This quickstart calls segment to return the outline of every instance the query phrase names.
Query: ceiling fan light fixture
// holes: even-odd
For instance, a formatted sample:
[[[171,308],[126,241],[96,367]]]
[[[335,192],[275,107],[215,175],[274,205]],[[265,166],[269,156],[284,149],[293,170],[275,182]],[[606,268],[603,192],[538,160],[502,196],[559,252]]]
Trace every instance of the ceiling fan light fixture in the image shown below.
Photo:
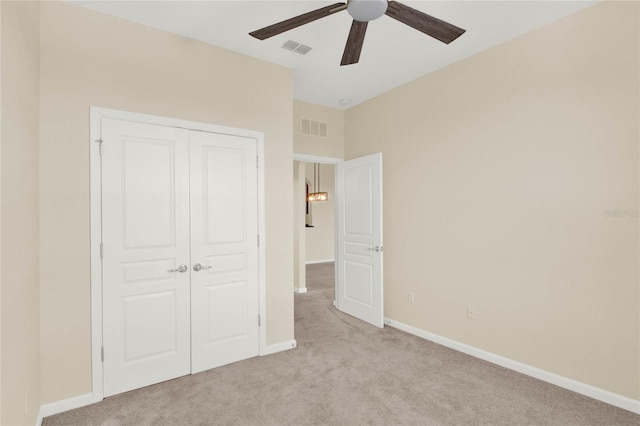
[[[347,10],[354,20],[362,22],[366,22],[377,19],[386,13],[388,4],[388,0],[348,0]]]

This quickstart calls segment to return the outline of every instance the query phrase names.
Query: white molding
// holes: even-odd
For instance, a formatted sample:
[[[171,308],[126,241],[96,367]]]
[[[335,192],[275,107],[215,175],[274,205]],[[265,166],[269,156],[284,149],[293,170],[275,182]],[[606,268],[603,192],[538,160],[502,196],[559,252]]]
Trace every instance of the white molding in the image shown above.
[[[341,257],[339,243],[339,223],[344,219],[339,213],[339,202],[336,198],[338,195],[338,165],[334,169],[334,258],[334,297],[333,306],[340,311],[337,301],[340,290],[339,284],[340,280],[339,273],[339,264]]]
[[[260,356],[265,356],[292,349],[295,349],[297,346],[297,341],[293,339],[288,341],[287,341],[276,344],[264,346],[261,350]]]
[[[257,140],[258,161],[258,231],[260,244],[258,249],[259,291],[259,314],[262,321],[260,326],[259,349],[259,353],[262,353],[262,348],[266,347],[267,337],[267,329],[268,319],[266,313],[266,247],[267,243],[266,228],[265,163],[264,133],[259,133],[255,136]]]
[[[102,221],[101,212],[102,208],[101,185],[101,157],[99,151],[99,144],[95,142],[101,138],[101,120],[106,110],[91,107],[90,112],[90,222],[90,260],[91,335],[92,391],[95,396],[102,398],[103,394],[103,375],[101,355],[103,338],[102,315],[102,262],[100,256],[100,246],[102,239]]]
[[[181,128],[185,129],[237,136],[257,139],[259,140],[264,139],[264,134],[257,131],[230,127],[200,122],[196,122],[185,120],[139,113],[108,109],[99,107],[90,107],[91,115],[98,119],[98,124],[100,119],[105,118],[139,123]]]
[[[301,294],[307,293],[307,288],[305,287],[302,288],[294,287],[294,293]]]
[[[101,138],[101,121],[105,118],[171,127],[251,138],[256,140],[258,157],[258,230],[260,245],[258,252],[259,316],[264,319],[260,328],[259,345],[260,354],[269,348],[266,344],[267,319],[266,314],[266,258],[265,181],[265,164],[264,133],[256,131],[144,114],[94,107],[90,107],[90,178],[91,234],[90,238],[91,280],[92,385],[92,402],[103,400],[103,374],[101,357],[102,339],[102,263],[100,257],[100,243],[102,239],[101,196],[101,160],[99,152],[99,144],[94,141]]]
[[[42,405],[40,408],[36,426],[40,426],[44,418],[45,417],[93,404],[99,402],[103,399],[101,393],[99,396],[92,393],[86,394],[54,402]],[[296,340],[290,340],[281,343],[270,345],[265,345],[261,347],[260,356],[265,356],[296,348],[297,344]]]
[[[307,265],[314,264],[328,263],[332,263],[335,262],[335,259],[323,259],[319,260],[313,260],[305,261],[306,266]]]
[[[626,410],[640,415],[640,401],[602,389],[556,374],[471,346],[397,321],[385,318],[385,324],[411,334],[447,347],[483,360],[552,384]]]
[[[102,400],[102,397],[98,398],[92,393],[85,394],[50,403],[44,404],[40,407],[39,416],[37,425],[40,425],[45,417],[50,416],[67,411],[93,404]]]
[[[314,163],[331,164],[337,164],[343,162],[344,160],[340,158],[328,157],[319,156],[303,154],[293,153],[293,161],[298,161]]]

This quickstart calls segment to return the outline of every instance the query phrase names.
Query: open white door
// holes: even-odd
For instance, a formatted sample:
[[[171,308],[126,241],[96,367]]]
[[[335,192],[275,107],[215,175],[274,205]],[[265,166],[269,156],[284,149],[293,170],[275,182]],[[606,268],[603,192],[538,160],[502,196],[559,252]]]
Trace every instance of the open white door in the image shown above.
[[[336,304],[338,309],[348,314],[379,327],[383,327],[383,283],[382,186],[382,154],[379,153],[337,164],[336,183],[337,222],[336,267],[337,275]]]

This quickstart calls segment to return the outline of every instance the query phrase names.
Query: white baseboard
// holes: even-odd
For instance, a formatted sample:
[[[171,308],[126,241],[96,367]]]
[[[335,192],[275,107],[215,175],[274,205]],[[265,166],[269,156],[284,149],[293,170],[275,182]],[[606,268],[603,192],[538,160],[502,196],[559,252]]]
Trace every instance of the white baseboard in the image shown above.
[[[41,426],[44,417],[53,415],[78,408],[92,404],[100,401],[101,399],[94,397],[93,393],[86,394],[54,402],[42,405],[40,408],[36,426]],[[289,341],[283,342],[277,344],[265,346],[261,351],[260,356],[268,355],[295,348],[297,347],[297,343],[294,339]]]
[[[295,293],[302,294],[307,293],[307,289],[306,287],[300,288],[294,287],[294,291]]]
[[[44,417],[53,415],[99,402],[102,398],[96,398],[93,393],[90,393],[82,395],[58,401],[42,405],[39,410],[39,414],[37,419],[36,426],[41,426]],[[260,356],[268,355],[295,348],[297,347],[297,343],[294,339],[289,341],[283,342],[277,344],[265,346],[261,351]]]
[[[335,259],[323,259],[321,260],[313,260],[305,261],[305,265],[315,264],[326,263],[331,263],[335,261]]]
[[[101,401],[101,399],[95,397],[93,393],[86,394],[50,403],[45,404],[40,407],[39,414],[36,426],[40,426],[44,418],[45,417],[82,407]]]
[[[385,324],[414,335],[472,356],[552,384],[635,413],[640,415],[640,401],[602,389],[525,364],[521,363],[499,355],[476,348],[454,340],[437,335],[415,327],[393,320],[385,318]]]
[[[264,356],[296,348],[297,344],[296,340],[292,339],[292,340],[287,341],[276,344],[270,345],[266,345],[261,351],[260,356]]]

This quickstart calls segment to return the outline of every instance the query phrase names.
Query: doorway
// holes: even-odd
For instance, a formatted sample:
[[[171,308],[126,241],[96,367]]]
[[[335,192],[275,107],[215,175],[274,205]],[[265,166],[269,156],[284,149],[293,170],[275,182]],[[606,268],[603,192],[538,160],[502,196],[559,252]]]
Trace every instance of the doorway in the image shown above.
[[[335,262],[335,222],[336,218],[335,203],[335,166],[343,160],[335,158],[294,154],[293,169],[294,211],[294,292],[298,294],[305,293],[311,288],[306,284],[314,282],[306,275],[320,269],[326,269],[321,265]],[[307,201],[307,195],[315,192],[327,192],[328,200],[324,201]],[[335,288],[335,272],[332,281]],[[333,299],[335,304],[335,291]],[[326,276],[326,270],[322,274]]]
[[[326,286],[330,282],[331,286],[335,287],[333,268],[335,257],[335,189],[334,184],[335,166],[331,164],[325,164],[304,162],[298,165],[302,171],[300,181],[304,188],[303,200],[302,205],[297,205],[297,216],[304,215],[304,229],[300,230],[299,238],[300,250],[301,267],[304,267],[304,274],[300,274],[299,278],[301,285],[296,287],[298,293],[303,292],[302,287],[308,291],[314,290],[314,283],[318,283],[319,275],[322,275],[322,285]],[[320,200],[312,200],[317,197]],[[320,194],[315,196],[309,194]]]
[[[305,265],[328,263],[333,263],[335,259],[335,243],[334,239],[335,229],[335,166],[331,164],[305,163],[305,184],[307,197],[312,193],[326,194],[326,199],[322,195],[322,200],[312,201],[307,200],[305,204]]]
[[[381,328],[384,324],[383,260],[382,205],[382,153],[377,153],[347,161],[294,154],[294,292],[299,293],[306,293],[306,246],[304,230],[306,229],[304,217],[306,196],[304,162],[335,164],[334,252],[335,266],[334,306],[339,310]]]

